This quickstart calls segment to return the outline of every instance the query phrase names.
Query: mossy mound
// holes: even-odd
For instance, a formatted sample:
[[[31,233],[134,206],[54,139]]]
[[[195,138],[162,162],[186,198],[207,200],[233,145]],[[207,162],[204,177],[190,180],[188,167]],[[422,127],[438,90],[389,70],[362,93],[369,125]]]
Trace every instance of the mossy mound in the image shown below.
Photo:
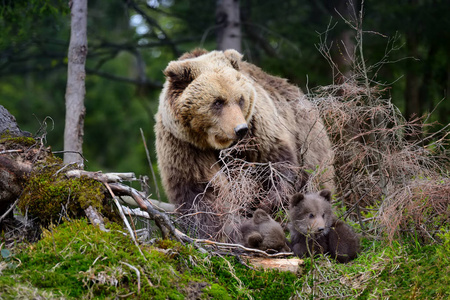
[[[205,254],[200,253],[190,245],[186,246],[170,240],[160,240],[153,245],[141,245],[142,254],[118,224],[108,223],[109,232],[103,232],[83,219],[66,222],[58,227],[49,226],[38,243],[19,248],[1,250],[0,265],[0,294],[3,299],[29,299],[34,298],[57,299],[111,299],[120,297],[150,299],[338,299],[377,299],[381,298],[410,299],[447,299],[450,295],[449,258],[450,232],[444,228],[440,237],[443,242],[423,246],[415,242],[406,239],[390,244],[383,241],[363,239],[363,251],[357,259],[348,264],[338,264],[326,257],[307,258],[299,274],[276,271],[266,271],[248,268],[236,257],[209,253]]]
[[[28,212],[40,219],[42,225],[46,226],[52,222],[56,223],[65,218],[78,218],[84,215],[84,211],[88,206],[92,206],[102,213],[103,209],[103,202],[105,198],[104,194],[105,190],[103,184],[97,181],[83,176],[79,178],[67,178],[62,171],[68,169],[59,158],[51,157],[44,162],[36,164],[28,179],[18,205],[19,209],[24,213],[28,208]]]
[[[17,252],[9,257],[10,265],[4,268],[0,281],[0,292],[5,299],[21,298],[21,294],[47,295],[48,299],[59,297],[70,299],[111,299],[122,296],[147,299],[246,299],[252,297],[262,299],[285,299],[293,294],[297,278],[294,274],[287,272],[252,270],[242,265],[235,259],[201,254],[192,247],[166,240],[160,241],[153,246],[141,246],[144,257],[128,236],[124,234],[119,226],[111,222],[109,226],[110,232],[104,232],[91,225],[84,218],[44,230],[43,237],[39,242]]]
[[[34,138],[30,137],[13,137],[8,134],[8,132],[4,133],[0,136],[0,144],[4,145],[6,149],[15,149],[25,147],[31,147],[36,144],[37,144],[37,142]]]

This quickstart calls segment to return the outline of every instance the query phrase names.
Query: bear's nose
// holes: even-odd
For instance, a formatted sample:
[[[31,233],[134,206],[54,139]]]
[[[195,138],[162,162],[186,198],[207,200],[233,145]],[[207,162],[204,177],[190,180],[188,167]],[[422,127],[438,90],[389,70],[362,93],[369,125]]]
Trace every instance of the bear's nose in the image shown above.
[[[238,138],[241,139],[246,135],[248,131],[248,127],[247,124],[243,123],[245,124],[241,124],[235,127],[234,130]]]

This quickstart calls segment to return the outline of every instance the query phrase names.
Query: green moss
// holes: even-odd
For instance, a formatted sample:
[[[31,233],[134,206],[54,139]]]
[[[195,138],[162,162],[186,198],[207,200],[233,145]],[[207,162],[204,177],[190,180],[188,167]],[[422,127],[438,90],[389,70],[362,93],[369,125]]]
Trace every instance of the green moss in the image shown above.
[[[52,225],[44,232],[40,241],[25,248],[5,251],[0,261],[3,266],[0,278],[0,292],[5,299],[26,298],[44,297],[50,299],[57,295],[70,299],[110,299],[128,294],[130,298],[157,299],[186,299],[190,298],[213,299],[310,299],[323,298],[336,299],[344,296],[350,299],[404,298],[445,299],[450,296],[450,271],[448,261],[450,235],[447,230],[441,233],[442,243],[423,246],[412,241],[402,240],[403,244],[397,243],[389,244],[382,241],[363,239],[361,255],[349,264],[339,264],[325,257],[307,258],[300,274],[285,272],[250,269],[233,256],[217,256],[210,254],[201,254],[191,246],[167,240],[160,240],[153,246],[141,246],[144,257],[118,224],[108,223],[109,232],[104,232],[89,224],[85,219],[65,223],[57,227]],[[139,269],[139,282],[135,270],[129,266]],[[5,262],[12,263],[6,267]]]
[[[101,183],[88,177],[74,178],[68,178],[59,172],[64,166],[60,159],[53,157],[44,162],[36,165],[26,184],[18,205],[23,213],[28,208],[28,212],[39,218],[45,227],[52,222],[58,222],[64,218],[76,218],[84,215],[83,210],[89,206],[93,206],[101,212],[103,208],[102,203],[105,198],[104,193],[105,189]]]
[[[36,144],[37,143],[35,139],[31,137],[13,137],[9,135],[8,131],[7,131],[0,136],[0,144],[4,144],[7,150],[8,149],[13,148],[18,145],[26,147],[30,147]]]
[[[37,290],[41,293],[62,294],[67,298],[80,299],[110,299],[120,295],[130,295],[135,298],[139,295],[145,299],[182,299],[191,298],[212,299],[247,299],[251,297],[255,299],[288,299],[295,288],[296,275],[289,273],[248,269],[233,258],[217,257],[201,254],[191,246],[187,246],[168,241],[161,241],[156,244],[171,247],[166,249],[153,246],[141,246],[145,260],[129,237],[123,234],[121,227],[113,223],[108,224],[110,232],[104,232],[89,224],[85,219],[65,223],[56,227],[50,226],[48,230],[44,230],[42,238],[39,242],[14,253],[14,261],[21,262],[14,268],[6,268],[0,277],[0,287],[8,284],[12,288],[20,283]],[[138,291],[138,279],[135,271],[124,262],[138,269],[140,274],[140,291]],[[11,290],[3,295],[7,298]]]

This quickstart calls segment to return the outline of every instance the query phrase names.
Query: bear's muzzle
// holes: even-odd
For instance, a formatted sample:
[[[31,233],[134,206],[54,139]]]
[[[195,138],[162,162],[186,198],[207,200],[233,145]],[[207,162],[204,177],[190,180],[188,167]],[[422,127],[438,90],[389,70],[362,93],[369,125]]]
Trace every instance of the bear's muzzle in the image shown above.
[[[234,129],[235,133],[238,139],[241,139],[247,134],[248,130],[248,125],[245,123],[237,125]]]

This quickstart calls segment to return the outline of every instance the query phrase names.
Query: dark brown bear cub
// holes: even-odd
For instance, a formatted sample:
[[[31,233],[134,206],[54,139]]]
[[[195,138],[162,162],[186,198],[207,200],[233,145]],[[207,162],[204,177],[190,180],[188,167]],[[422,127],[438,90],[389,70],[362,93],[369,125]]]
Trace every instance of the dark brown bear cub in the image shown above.
[[[289,228],[291,235],[291,248],[295,254],[300,257],[307,255],[322,253],[327,253],[339,262],[345,263],[355,258],[360,249],[358,237],[351,227],[342,221],[337,219],[333,212],[331,204],[331,192],[327,190],[323,190],[318,193],[296,194],[292,197],[290,205],[290,221]]]
[[[241,227],[243,245],[247,247],[254,248],[266,251],[272,249],[278,251],[289,251],[289,248],[286,243],[285,234],[280,224],[273,220],[263,209],[257,209],[254,213],[252,218],[244,222]]]

